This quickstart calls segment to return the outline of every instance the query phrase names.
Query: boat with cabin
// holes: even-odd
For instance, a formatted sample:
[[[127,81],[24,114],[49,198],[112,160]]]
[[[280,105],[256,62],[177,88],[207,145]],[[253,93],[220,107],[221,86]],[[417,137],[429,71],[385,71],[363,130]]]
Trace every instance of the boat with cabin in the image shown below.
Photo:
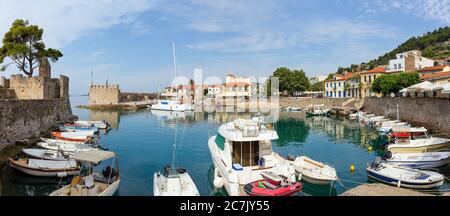
[[[216,188],[224,187],[230,196],[248,195],[244,189],[244,185],[269,178],[274,181],[278,180],[277,176],[284,179],[289,183],[296,182],[295,169],[287,160],[272,150],[272,140],[278,139],[277,133],[270,124],[265,125],[257,118],[250,119],[238,119],[220,126],[217,135],[211,136],[208,141],[208,144],[211,155],[214,168],[214,178],[213,183]],[[266,175],[269,171],[272,175]]]
[[[118,162],[116,154],[110,151],[94,150],[82,152],[70,156],[70,158],[79,162],[82,164],[81,171],[77,173],[77,175],[73,177],[71,183],[60,188],[51,193],[50,196],[111,196],[115,194],[119,187],[121,181],[118,168]],[[112,160],[111,164],[106,166],[101,172],[95,169],[96,168],[102,167],[100,163],[108,160]]]
[[[423,127],[418,128],[416,127],[398,127],[396,128],[392,128],[391,139],[387,146],[387,150],[393,153],[415,153],[432,152],[444,150],[449,149],[450,143],[450,139],[441,138],[433,137],[429,136],[427,130]]]

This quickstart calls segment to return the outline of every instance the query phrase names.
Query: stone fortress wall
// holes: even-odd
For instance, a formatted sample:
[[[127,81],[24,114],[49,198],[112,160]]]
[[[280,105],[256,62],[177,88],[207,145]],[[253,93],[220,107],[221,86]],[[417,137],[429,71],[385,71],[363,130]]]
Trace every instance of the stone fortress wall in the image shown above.
[[[121,94],[120,92],[119,85],[91,85],[89,89],[89,105],[110,104],[118,104],[120,101]]]
[[[139,93],[125,92],[121,92],[119,85],[91,85],[89,89],[89,105],[112,105],[126,102],[143,101],[147,101],[156,98],[156,94],[152,93]]]
[[[39,135],[41,131],[45,131],[56,123],[65,121],[73,117],[69,97],[69,77],[62,75],[58,78],[51,78],[51,68],[48,60],[45,58],[41,60],[39,68],[39,75],[34,77],[25,77],[21,74],[17,75],[13,75],[8,79],[1,76],[0,89],[0,150],[9,145],[14,144],[17,140],[24,139]]]

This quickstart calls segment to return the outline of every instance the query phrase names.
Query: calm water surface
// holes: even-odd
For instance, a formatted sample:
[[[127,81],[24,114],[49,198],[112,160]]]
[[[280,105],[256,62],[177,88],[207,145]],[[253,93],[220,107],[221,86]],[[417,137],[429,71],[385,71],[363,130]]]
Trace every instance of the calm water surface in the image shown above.
[[[240,117],[249,118],[251,114],[209,113],[175,113],[160,111],[143,110],[135,112],[103,112],[78,109],[74,106],[87,103],[87,97],[71,97],[73,113],[81,119],[105,119],[113,126],[112,130],[101,138],[102,145],[118,153],[119,157],[119,167],[122,181],[117,195],[152,195],[153,175],[155,171],[162,170],[164,166],[171,163],[175,129],[177,124],[177,140],[175,164],[182,167],[186,168],[196,183],[201,195],[225,195],[224,191],[213,191],[212,186],[212,164],[207,142],[208,137],[217,133],[217,129],[221,124]],[[366,177],[365,165],[383,153],[377,150],[377,146],[386,141],[373,130],[365,128],[356,123],[342,118],[314,117],[306,117],[303,112],[295,113],[280,113],[280,117],[275,126],[281,139],[274,141],[273,148],[282,155],[300,155],[304,154],[316,160],[332,164],[336,169],[341,182],[331,186],[318,186],[305,183],[303,192],[298,195],[337,195],[362,183],[373,182]],[[46,195],[56,189],[60,179],[50,178],[35,178],[20,173],[6,166],[0,171],[0,195]],[[450,173],[450,168],[448,166],[440,169],[447,177]],[[446,190],[450,189],[447,181],[440,189]],[[355,165],[356,169],[353,173],[348,170],[351,164]],[[373,151],[367,149],[372,145]]]

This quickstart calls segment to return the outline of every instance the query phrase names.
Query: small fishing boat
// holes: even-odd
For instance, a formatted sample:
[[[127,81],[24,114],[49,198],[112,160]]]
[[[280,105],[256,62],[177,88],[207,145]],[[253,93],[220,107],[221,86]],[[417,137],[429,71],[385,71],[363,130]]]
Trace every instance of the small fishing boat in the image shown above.
[[[154,196],[200,196],[199,192],[194,182],[186,170],[182,168],[177,168],[169,165],[164,168],[164,173],[156,172],[154,173],[153,190]]]
[[[61,140],[79,142],[87,142],[93,135],[93,133],[89,132],[85,133],[81,132],[51,132],[51,135],[56,138]]]
[[[96,127],[100,129],[107,129],[109,125],[106,121],[102,120],[103,121],[80,121],[81,120],[73,122],[78,125],[86,126],[87,127],[92,127],[92,126]]]
[[[46,138],[41,138],[42,141],[53,145],[66,144],[88,144],[84,142],[71,141],[68,141],[56,139]]]
[[[248,195],[253,196],[290,196],[296,194],[302,190],[303,186],[300,182],[290,182],[286,180],[288,179],[271,172],[262,172],[263,179],[252,182],[244,185],[243,189]]]
[[[381,158],[377,157],[374,162],[367,167],[367,172],[369,177],[387,184],[393,185],[399,187],[411,188],[416,189],[424,189],[438,187],[442,185],[444,181],[444,176],[436,172],[430,171],[425,171],[417,169],[410,168],[392,165],[381,161]]]
[[[75,160],[59,161],[46,160],[26,158],[9,158],[8,160],[11,167],[24,173],[29,175],[41,177],[64,177],[74,175],[80,171],[80,167],[78,165]]]
[[[420,128],[410,127],[412,128],[401,127],[399,128],[392,128],[391,138],[393,138],[393,142],[388,144],[387,150],[393,153],[414,153],[433,152],[448,149],[450,145],[450,139],[432,137],[428,135],[427,131],[428,130],[422,127]]]
[[[440,167],[446,165],[450,162],[450,152],[436,152],[414,153],[396,153],[386,152],[384,159],[390,164],[407,167],[414,168],[426,169]]]
[[[312,107],[307,110],[306,109],[306,114],[311,116],[315,116],[328,115],[330,111],[330,109],[325,108],[324,105],[313,105]]]
[[[111,196],[115,194],[119,187],[120,183],[120,177],[118,169],[118,161],[114,152],[97,150],[93,150],[89,151],[81,152],[70,156],[70,158],[80,162],[87,171],[86,173],[80,172],[73,178],[71,184],[63,186],[50,194],[50,196]],[[99,163],[111,159],[112,159],[112,164],[105,167],[101,172],[95,170],[95,169]]]
[[[68,160],[69,155],[64,153],[63,151],[58,151],[43,149],[23,149],[22,152],[29,157],[34,158],[36,158],[46,160],[66,161]]]
[[[297,173],[301,175],[301,179],[313,184],[326,185],[332,182],[337,180],[337,176],[335,168],[323,163],[314,160],[306,156],[295,157],[295,160],[290,159],[291,163],[294,167]]]
[[[56,151],[61,151],[68,154],[78,152],[93,150],[97,149],[87,144],[60,144],[44,142],[40,142],[36,144],[43,148]]]
[[[59,125],[59,130],[62,132],[90,132],[94,133],[98,132],[98,128],[94,126],[87,126],[72,124],[65,124],[63,125]]]

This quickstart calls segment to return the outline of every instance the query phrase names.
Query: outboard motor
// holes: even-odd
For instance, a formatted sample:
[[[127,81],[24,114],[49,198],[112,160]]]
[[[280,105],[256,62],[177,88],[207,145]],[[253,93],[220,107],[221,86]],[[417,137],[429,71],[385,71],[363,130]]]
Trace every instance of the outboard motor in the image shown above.
[[[371,168],[378,168],[380,165],[382,161],[381,157],[376,157],[374,161],[372,163]]]
[[[382,159],[385,160],[393,158],[392,157],[392,152],[388,151],[387,151],[384,155]]]
[[[109,166],[108,165],[105,169],[105,170],[102,171],[103,176],[106,178],[110,178],[112,179],[117,176],[117,171],[112,168]]]

